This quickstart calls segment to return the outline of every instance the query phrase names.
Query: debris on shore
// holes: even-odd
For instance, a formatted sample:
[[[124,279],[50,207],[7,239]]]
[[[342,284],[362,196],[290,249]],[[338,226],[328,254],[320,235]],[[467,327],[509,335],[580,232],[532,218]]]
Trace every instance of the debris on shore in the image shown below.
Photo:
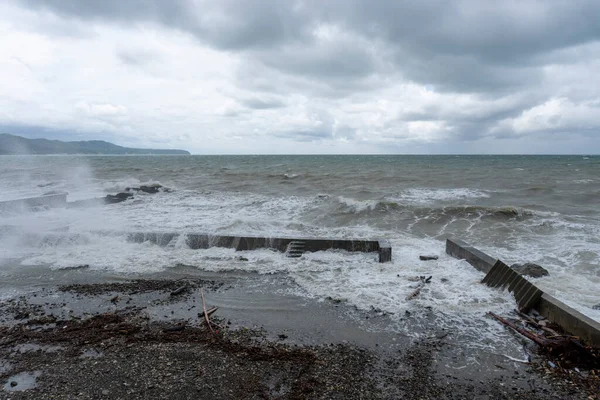
[[[421,338],[403,338],[395,334],[374,334],[353,323],[342,328],[335,316],[344,313],[356,314],[370,326],[383,323],[392,316],[376,308],[366,311],[356,310],[342,299],[331,298],[326,302],[312,302],[303,309],[302,326],[277,324],[277,328],[266,330],[246,308],[240,310],[222,305],[228,291],[247,290],[245,277],[237,287],[230,281],[196,279],[135,280],[93,284],[72,284],[25,295],[0,303],[0,376],[6,392],[14,392],[16,399],[74,398],[94,399],[99,397],[139,399],[198,398],[245,399],[249,398],[316,399],[342,398],[385,399],[405,398],[444,399],[484,397],[506,399],[545,399],[551,397],[587,400],[592,390],[579,381],[564,387],[563,381],[548,383],[545,370],[534,371],[531,365],[505,360],[499,355],[493,360],[479,360],[475,377],[462,369],[465,348],[454,338],[448,341],[449,331],[436,327],[424,332]],[[373,345],[367,346],[346,340],[345,329],[357,330],[357,338],[367,338]],[[545,358],[547,368],[562,368],[561,360]],[[331,340],[315,341],[324,329],[331,329]],[[298,330],[311,334],[307,341],[298,341]],[[425,286],[432,277],[418,277],[420,286]],[[283,314],[272,313],[270,318],[276,319]],[[438,367],[447,366],[442,373]]]
[[[530,340],[538,346],[538,351],[546,357],[537,365],[547,373],[551,373],[569,381],[576,381],[589,387],[591,391],[600,394],[600,349],[585,345],[580,339],[565,332],[557,325],[548,323],[545,318],[537,314],[530,315],[515,309],[513,318],[505,318],[491,312],[487,314],[517,333]]]

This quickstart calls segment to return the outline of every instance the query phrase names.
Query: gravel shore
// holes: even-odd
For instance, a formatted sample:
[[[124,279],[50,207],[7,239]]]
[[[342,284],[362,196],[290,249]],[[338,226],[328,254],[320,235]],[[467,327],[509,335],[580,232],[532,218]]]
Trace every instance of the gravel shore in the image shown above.
[[[207,307],[243,291],[249,280],[221,280],[215,279],[151,279],[49,287],[3,302],[0,306],[0,376],[3,387],[0,398],[21,399],[309,399],[459,399],[468,398],[497,399],[594,399],[598,394],[589,383],[554,375],[539,367],[545,360],[539,359],[530,364],[507,362],[506,358],[468,352],[448,334],[435,331],[418,339],[399,337],[390,332],[367,332],[341,316],[350,313],[360,318],[372,318],[374,324],[384,324],[387,316],[356,310],[335,300],[307,303],[301,312],[293,314],[276,309],[257,310],[255,317],[247,311],[221,305],[212,317],[214,334],[203,321],[200,291],[205,292]],[[476,370],[447,368],[467,356],[480,357],[481,367]]]

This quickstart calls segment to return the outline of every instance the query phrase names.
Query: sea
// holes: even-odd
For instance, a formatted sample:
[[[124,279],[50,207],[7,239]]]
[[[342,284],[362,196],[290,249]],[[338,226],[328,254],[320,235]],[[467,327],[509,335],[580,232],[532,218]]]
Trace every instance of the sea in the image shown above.
[[[445,239],[458,238],[509,264],[531,262],[547,268],[549,276],[532,279],[540,288],[599,322],[600,310],[593,308],[600,303],[600,156],[394,155],[286,155],[193,156],[0,156],[0,201],[67,191],[69,201],[96,198],[146,184],[159,184],[172,190],[152,194],[140,193],[123,203],[82,208],[40,208],[24,212],[6,211],[0,213],[0,300],[16,296],[44,283],[62,283],[76,274],[93,273],[109,277],[156,276],[185,266],[209,273],[241,272],[270,278],[283,276],[292,283],[283,289],[292,295],[325,301],[329,298],[340,299],[358,309],[373,309],[399,316],[410,310],[435,310],[449,321],[483,319],[487,311],[507,313],[516,306],[509,293],[480,284],[483,274],[465,262],[445,255]],[[221,235],[387,239],[393,246],[393,262],[378,264],[376,253],[355,253],[337,250],[308,253],[297,259],[269,249],[240,252],[225,248],[191,250],[180,238],[163,247],[150,243],[129,243],[122,232],[173,232]],[[417,297],[406,300],[415,289],[419,275],[434,277]],[[494,322],[484,323],[493,335],[503,328]],[[419,261],[419,255],[436,255],[437,261]],[[87,264],[85,271],[71,268]]]

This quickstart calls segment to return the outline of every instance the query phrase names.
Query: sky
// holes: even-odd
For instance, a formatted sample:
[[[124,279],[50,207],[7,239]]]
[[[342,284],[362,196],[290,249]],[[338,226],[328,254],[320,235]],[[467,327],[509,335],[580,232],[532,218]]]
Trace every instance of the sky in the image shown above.
[[[441,1],[359,0],[113,0],[91,1],[67,0],[3,0],[0,4],[0,133],[65,140],[107,140],[123,146],[184,149],[196,154],[445,154],[484,153],[502,154],[600,154],[600,0]]]

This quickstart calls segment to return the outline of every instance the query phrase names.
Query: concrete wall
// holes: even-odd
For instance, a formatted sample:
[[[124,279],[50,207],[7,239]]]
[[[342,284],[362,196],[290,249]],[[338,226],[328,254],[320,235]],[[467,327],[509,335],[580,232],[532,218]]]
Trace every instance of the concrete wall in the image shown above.
[[[477,269],[487,274],[498,260],[482,252],[463,241],[458,239],[447,239],[446,244],[446,253],[456,258],[465,260]]]
[[[586,316],[546,293],[542,293],[537,302],[532,305],[541,315],[545,317],[551,322],[557,324],[570,333],[581,338],[586,344],[600,348],[600,323]],[[476,268],[488,274],[496,262],[496,260],[466,243],[457,239],[448,239],[446,243],[446,253],[456,258],[464,259]],[[535,285],[531,285],[537,290],[541,292]],[[493,276],[489,280],[496,280]]]
[[[536,307],[537,311],[551,321],[559,325],[568,331],[579,337],[587,343],[600,348],[600,323],[586,316],[550,295],[544,292]]]
[[[14,211],[12,212],[26,211],[36,207],[66,207],[66,203],[67,193],[60,193],[58,194],[54,194],[37,197],[27,198],[0,202],[0,210],[3,211]]]
[[[288,246],[292,241],[304,243],[304,250],[311,252],[332,249],[341,249],[349,251],[374,252],[379,252],[379,262],[391,262],[392,249],[388,241],[382,240],[350,240],[315,238],[260,237],[248,236],[226,236],[188,233],[183,235],[187,246],[193,249],[204,249],[212,247],[223,247],[234,248],[238,251],[245,250],[252,250],[260,248],[272,248],[282,252],[286,251]],[[149,241],[164,246],[177,239],[182,235],[175,233],[133,233],[128,235],[129,240],[136,242]]]
[[[392,260],[392,248],[390,243],[386,240],[380,240],[378,241],[379,245],[379,262],[382,263],[387,262],[391,262]]]

